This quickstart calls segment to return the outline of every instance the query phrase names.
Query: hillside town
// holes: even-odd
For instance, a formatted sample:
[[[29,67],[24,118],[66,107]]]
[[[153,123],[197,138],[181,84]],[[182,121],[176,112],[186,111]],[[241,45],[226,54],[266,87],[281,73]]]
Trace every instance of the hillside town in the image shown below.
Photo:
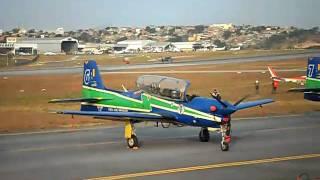
[[[128,53],[151,52],[161,52],[168,51],[172,52],[191,51],[216,51],[231,50],[254,49],[302,49],[318,47],[320,40],[319,28],[315,27],[310,29],[301,29],[294,27],[264,26],[240,25],[235,25],[230,23],[228,24],[196,25],[197,26],[157,26],[135,27],[107,27],[99,29],[81,29],[74,31],[66,31],[61,27],[51,31],[33,29],[17,28],[7,31],[0,30],[0,50],[3,54],[5,49],[10,49],[14,54],[19,53],[20,55],[37,54],[45,54],[52,55],[57,53],[78,54],[94,54],[113,53],[117,54]]]

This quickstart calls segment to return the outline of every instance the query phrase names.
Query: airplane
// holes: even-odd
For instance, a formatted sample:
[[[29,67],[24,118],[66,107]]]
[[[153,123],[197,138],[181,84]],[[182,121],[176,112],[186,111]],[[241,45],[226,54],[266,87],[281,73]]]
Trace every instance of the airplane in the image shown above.
[[[305,88],[295,88],[289,89],[289,92],[303,92],[304,94],[304,99],[314,101],[320,101],[320,57],[311,57],[308,59],[307,74]]]
[[[270,72],[271,78],[272,80],[278,82],[290,82],[299,84],[304,85],[306,80],[306,76],[302,76],[291,78],[286,78],[278,76],[276,72],[272,68],[268,66],[269,74]]]
[[[115,120],[125,122],[124,135],[129,148],[137,149],[139,145],[137,136],[135,132],[135,124],[141,122],[153,122],[160,123],[165,127],[162,123],[167,123],[179,126],[185,126],[201,127],[199,138],[201,142],[208,142],[210,137],[209,130],[221,132],[221,147],[222,151],[228,151],[231,138],[231,115],[236,111],[262,105],[273,102],[273,99],[266,99],[244,102],[247,96],[232,104],[226,101],[221,100],[213,95],[212,98],[202,97],[195,95],[188,95],[187,91],[191,83],[186,80],[163,76],[153,75],[144,75],[139,77],[136,83],[139,90],[128,90],[123,85],[123,91],[111,89],[105,86],[101,78],[97,64],[94,60],[89,60],[84,63],[82,91],[82,97],[74,99],[54,99],[49,101],[49,103],[71,103],[77,102],[81,103],[81,107],[79,111],[69,110],[59,110],[53,112],[59,114],[72,115],[90,116],[94,118],[106,120]]]

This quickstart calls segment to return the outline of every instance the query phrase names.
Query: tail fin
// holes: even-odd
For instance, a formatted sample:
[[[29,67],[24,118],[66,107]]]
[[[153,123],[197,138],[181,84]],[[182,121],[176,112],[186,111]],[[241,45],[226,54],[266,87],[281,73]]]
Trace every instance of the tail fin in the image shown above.
[[[320,57],[312,57],[308,59],[307,74],[306,87],[309,88],[320,88],[320,64]]]
[[[84,63],[83,80],[83,86],[86,86],[101,89],[105,89],[105,87],[101,78],[99,70],[95,61],[93,60],[89,60]]]

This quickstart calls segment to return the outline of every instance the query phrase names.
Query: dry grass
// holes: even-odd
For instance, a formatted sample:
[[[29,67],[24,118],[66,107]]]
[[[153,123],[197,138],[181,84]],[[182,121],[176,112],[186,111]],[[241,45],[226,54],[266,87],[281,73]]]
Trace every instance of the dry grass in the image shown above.
[[[86,117],[76,117],[73,119],[69,116],[65,116],[47,113],[49,109],[78,109],[80,105],[55,105],[46,103],[53,98],[67,98],[80,97],[81,93],[81,83],[82,79],[81,75],[54,75],[50,76],[22,76],[10,77],[7,79],[0,78],[0,93],[0,132],[24,131],[29,130],[79,126],[86,125],[114,124],[113,122],[98,120]],[[233,102],[248,94],[254,94],[250,99],[255,99],[271,97],[277,101],[273,104],[267,105],[263,108],[254,108],[238,112],[234,115],[237,117],[260,116],[284,114],[293,114],[306,112],[320,110],[320,105],[316,102],[311,102],[303,99],[303,94],[287,93],[288,88],[298,86],[293,84],[281,84],[277,94],[271,94],[271,82],[268,73],[243,73],[239,74],[235,73],[203,73],[199,74],[169,74],[172,76],[179,78],[187,79],[191,81],[191,86],[189,92],[203,96],[208,96],[208,93],[214,88],[219,89],[224,99]],[[246,63],[203,66],[181,67],[174,68],[174,70],[230,70],[253,69],[266,69],[267,64],[279,68],[304,68],[306,64],[306,59],[294,59],[285,61]],[[106,86],[116,89],[121,89],[122,84],[131,89],[135,88],[135,80],[140,74],[105,74],[103,78]],[[261,88],[259,94],[255,96],[254,83],[257,78],[261,83]],[[288,76],[294,76],[303,75],[303,72],[283,72],[279,75]],[[163,67],[161,70],[167,69]],[[46,88],[46,91],[41,90]]]
[[[58,55],[50,56],[40,55],[39,60],[36,62],[25,66],[13,67],[16,69],[29,69],[40,68],[59,67],[63,67],[82,66],[83,62],[87,60],[92,59],[96,60],[99,65],[109,66],[116,65],[121,65],[126,64],[124,61],[125,57],[131,64],[148,63],[153,63],[163,57],[168,56],[173,57],[174,61],[197,59],[199,60],[213,58],[241,57],[254,56],[263,55],[296,53],[303,52],[307,52],[304,50],[242,50],[240,51],[220,51],[212,52],[214,51],[198,52],[175,52],[153,53],[145,53],[129,55],[110,55],[106,54],[102,55]],[[77,56],[74,60],[73,58]]]

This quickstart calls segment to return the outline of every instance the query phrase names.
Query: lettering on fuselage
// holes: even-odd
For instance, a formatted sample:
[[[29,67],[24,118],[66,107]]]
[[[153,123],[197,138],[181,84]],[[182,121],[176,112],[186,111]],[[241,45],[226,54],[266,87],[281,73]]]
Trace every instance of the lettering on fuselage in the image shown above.
[[[125,109],[113,108],[108,108],[108,111],[113,112],[127,112],[129,111]]]
[[[100,112],[102,112],[103,108],[102,106],[97,106],[97,110]]]

